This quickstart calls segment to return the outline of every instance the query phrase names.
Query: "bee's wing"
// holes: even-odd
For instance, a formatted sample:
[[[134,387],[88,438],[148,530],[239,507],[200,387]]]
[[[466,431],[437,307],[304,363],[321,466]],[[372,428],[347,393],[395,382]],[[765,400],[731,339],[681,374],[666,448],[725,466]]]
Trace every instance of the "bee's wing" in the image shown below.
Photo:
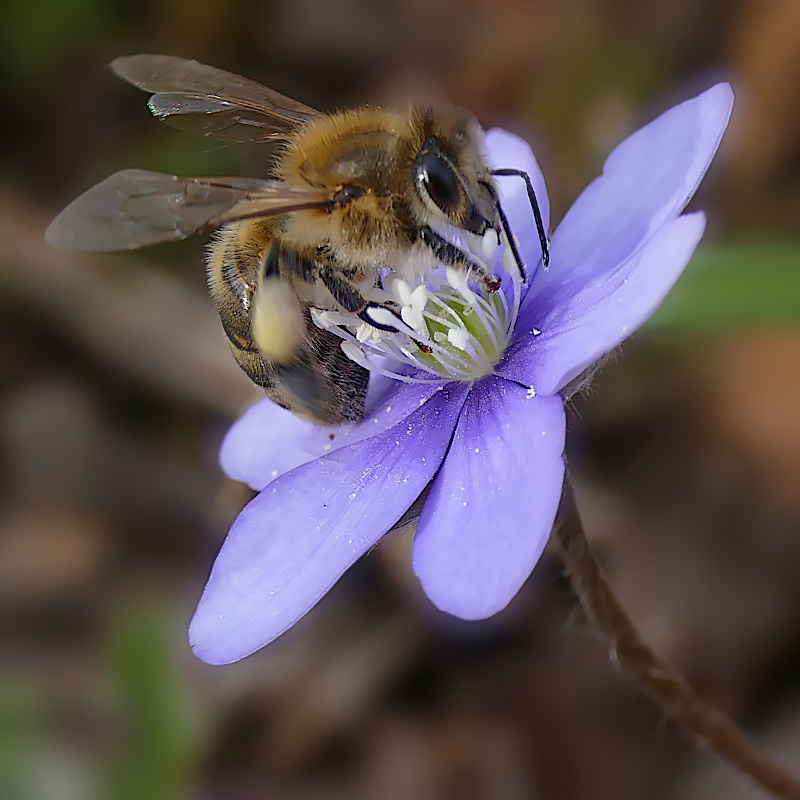
[[[127,250],[170,241],[177,241],[238,219],[274,216],[307,208],[330,206],[330,195],[314,189],[293,191],[280,182],[245,178],[188,178],[136,169],[128,169],[113,174],[77,198],[54,219],[44,237],[53,247],[97,252]]]
[[[179,128],[233,142],[261,142],[286,138],[287,134],[299,125],[320,117],[320,112],[246,78],[191,60],[162,55],[138,55],[114,59],[110,66],[118,76],[144,90],[154,93],[147,104],[154,115]]]

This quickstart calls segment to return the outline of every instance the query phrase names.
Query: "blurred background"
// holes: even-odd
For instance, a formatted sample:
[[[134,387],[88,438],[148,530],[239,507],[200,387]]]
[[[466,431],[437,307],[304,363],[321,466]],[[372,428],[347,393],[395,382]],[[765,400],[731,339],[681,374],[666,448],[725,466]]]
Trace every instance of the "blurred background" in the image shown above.
[[[153,121],[142,94],[114,78],[104,66],[117,55],[156,51],[193,58],[246,75],[321,109],[438,96],[473,110],[485,126],[502,125],[530,139],[546,173],[556,222],[620,140],[666,108],[723,78],[733,82],[737,98],[732,126],[693,206],[707,210],[710,225],[702,249],[663,308],[602,373],[590,395],[574,402],[569,449],[587,530],[625,607],[653,648],[797,772],[800,768],[800,10],[797,0],[239,0],[161,0],[134,4],[110,0],[6,0],[0,32],[5,118],[0,138],[0,796],[4,800],[300,800],[322,798],[364,800],[600,800],[759,797],[725,766],[696,751],[614,666],[603,643],[581,620],[556,555],[549,552],[506,612],[484,623],[461,623],[434,611],[409,572],[409,538],[397,535],[350,571],[314,612],[272,646],[236,665],[212,669],[191,657],[184,631],[226,528],[251,494],[222,475],[215,459],[225,428],[258,396],[230,357],[205,291],[202,240],[110,258],[50,251],[41,238],[49,219],[74,196],[112,172],[130,166],[188,174],[264,174],[265,151],[197,139]]]

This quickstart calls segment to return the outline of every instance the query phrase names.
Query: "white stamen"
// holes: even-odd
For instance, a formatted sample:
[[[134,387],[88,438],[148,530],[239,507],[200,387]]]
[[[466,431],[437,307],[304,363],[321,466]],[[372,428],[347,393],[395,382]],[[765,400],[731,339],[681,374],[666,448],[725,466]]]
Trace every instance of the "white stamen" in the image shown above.
[[[316,326],[324,330],[333,326],[329,319],[330,312],[312,307],[310,309],[311,319]]]
[[[518,272],[518,266],[511,250],[508,247],[503,249],[502,257],[504,270],[510,275],[513,272]]]
[[[454,347],[465,351],[470,337],[466,330],[459,328],[450,328],[447,333],[447,339]]]
[[[382,307],[370,307],[366,309],[367,316],[379,325],[382,325],[390,327],[395,327],[397,320],[396,316],[387,309]]]
[[[404,306],[401,310],[401,317],[406,324],[421,335],[427,337],[427,330],[422,311],[411,306]]]
[[[522,281],[506,237],[490,229],[481,238],[462,232],[456,239],[457,246],[467,246],[474,255],[475,268],[442,265],[426,271],[416,262],[401,263],[392,270],[384,269],[373,286],[365,279],[358,288],[371,304],[361,316],[338,310],[311,309],[312,320],[318,326],[330,331],[342,339],[341,350],[353,361],[368,370],[405,382],[439,384],[450,381],[473,381],[492,372],[502,356],[513,332],[521,299]],[[502,245],[503,290],[488,293],[484,278],[493,274],[487,263],[495,264],[495,250]],[[426,372],[431,378],[415,377]]]
[[[483,261],[489,263],[492,259],[496,250],[500,243],[498,233],[492,229],[488,229],[481,239],[479,254]]]
[[[423,310],[428,301],[430,294],[429,289],[423,284],[419,284],[410,295],[409,300],[405,305],[411,305],[413,308]]]
[[[387,290],[401,306],[403,306],[411,304],[411,289],[408,283],[394,274],[390,274],[387,278],[385,285]]]
[[[358,341],[364,343],[371,341],[373,337],[373,333],[377,330],[372,326],[366,323],[362,323],[356,330],[355,334]]]
[[[467,274],[466,270],[453,268],[448,266],[446,269],[446,278],[449,285],[456,291],[469,303],[473,301],[474,294],[469,287]]]
[[[390,378],[404,382],[431,385],[440,384],[445,380],[441,378],[428,380],[416,378],[387,370],[373,363],[369,362],[361,349],[356,345],[349,341],[344,341],[340,346],[345,355],[353,361],[369,371],[378,373]]]

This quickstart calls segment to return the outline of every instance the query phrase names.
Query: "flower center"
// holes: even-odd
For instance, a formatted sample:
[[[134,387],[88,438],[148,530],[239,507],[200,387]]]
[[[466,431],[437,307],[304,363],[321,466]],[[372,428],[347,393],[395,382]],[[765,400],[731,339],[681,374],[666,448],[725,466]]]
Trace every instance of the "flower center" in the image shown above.
[[[381,286],[361,291],[370,304],[365,313],[376,325],[365,322],[355,314],[311,308],[312,318],[317,326],[331,330],[342,338],[342,350],[352,360],[367,369],[399,380],[416,382],[473,381],[492,372],[504,353],[514,327],[521,297],[521,275],[503,236],[502,258],[495,258],[498,236],[490,229],[482,238],[472,237],[466,244],[476,262],[488,276],[495,273],[485,262],[501,264],[502,287],[494,292],[486,291],[479,277],[465,268],[435,266],[421,274],[416,264],[406,264],[381,276]],[[428,377],[410,377],[409,372],[428,372]]]

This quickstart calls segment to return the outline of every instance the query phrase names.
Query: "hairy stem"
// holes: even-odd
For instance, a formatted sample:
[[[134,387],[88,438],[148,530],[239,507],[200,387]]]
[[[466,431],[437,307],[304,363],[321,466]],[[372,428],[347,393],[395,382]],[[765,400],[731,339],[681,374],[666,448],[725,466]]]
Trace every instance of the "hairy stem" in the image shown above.
[[[729,763],[765,790],[784,800],[800,800],[800,782],[743,733],[729,718],[697,695],[677,672],[658,658],[643,641],[612,592],[586,539],[571,484],[567,478],[555,533],[571,582],[589,622],[607,637],[620,666],[640,683],[663,711],[694,739],[704,741]]]

